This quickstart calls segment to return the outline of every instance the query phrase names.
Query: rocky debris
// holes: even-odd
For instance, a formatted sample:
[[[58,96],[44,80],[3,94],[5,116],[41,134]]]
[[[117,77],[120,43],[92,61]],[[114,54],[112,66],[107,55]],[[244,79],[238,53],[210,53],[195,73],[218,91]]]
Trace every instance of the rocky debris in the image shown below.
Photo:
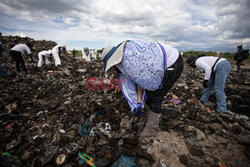
[[[196,138],[199,142],[200,141],[205,139],[205,136],[203,132],[193,126],[189,126],[185,129],[187,129],[187,132],[195,132],[196,134]]]
[[[244,68],[242,74],[238,74],[234,71],[231,72],[225,89],[227,97],[228,108],[233,113],[223,114],[215,113],[216,105],[215,93],[211,93],[210,104],[203,105],[199,100],[202,93],[202,74],[186,66],[181,77],[165,97],[162,105],[163,109],[159,132],[155,137],[141,139],[139,135],[146,123],[146,114],[141,118],[131,123],[131,115],[129,106],[124,97],[113,89],[102,89],[106,79],[116,78],[114,74],[103,74],[103,63],[97,60],[88,62],[65,54],[62,55],[62,66],[56,69],[49,65],[39,70],[36,68],[36,64],[26,60],[28,74],[15,74],[15,65],[5,51],[0,61],[9,76],[1,78],[0,89],[0,122],[1,128],[0,149],[4,152],[8,152],[9,156],[2,153],[0,160],[0,166],[55,166],[60,163],[62,167],[79,166],[80,162],[79,151],[90,155],[96,164],[114,164],[123,155],[135,158],[135,163],[139,166],[159,166],[163,164],[170,166],[222,166],[233,167],[238,165],[247,166],[250,162],[249,157],[250,153],[249,142],[250,129],[249,112],[249,86],[244,84],[248,71]],[[11,43],[31,41],[35,47],[34,53],[51,48],[56,44],[51,41],[35,41],[29,38],[11,37],[4,37],[3,43],[7,46]],[[90,131],[83,138],[79,133],[79,126],[87,120],[91,122]]]

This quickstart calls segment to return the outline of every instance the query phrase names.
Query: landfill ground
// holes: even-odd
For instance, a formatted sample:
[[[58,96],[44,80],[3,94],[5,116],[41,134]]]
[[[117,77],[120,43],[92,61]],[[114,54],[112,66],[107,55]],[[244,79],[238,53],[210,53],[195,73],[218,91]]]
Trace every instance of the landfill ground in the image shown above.
[[[147,115],[144,111],[142,118],[130,123],[132,115],[126,100],[118,90],[101,87],[102,81],[107,79],[116,78],[115,74],[105,75],[103,71],[103,64],[99,59],[88,62],[65,53],[61,56],[62,66],[54,69],[54,61],[49,65],[45,65],[39,70],[36,65],[25,57],[28,73],[15,74],[15,64],[5,51],[0,58],[1,64],[10,76],[0,78],[0,123],[1,131],[0,144],[0,167],[9,166],[13,167],[58,166],[70,167],[77,166],[91,166],[80,161],[79,152],[85,153],[93,158],[93,162],[98,166],[111,166],[123,155],[134,157],[137,166],[159,167],[167,164],[171,167],[250,167],[250,123],[249,119],[250,113],[249,83],[250,65],[246,61],[240,74],[236,73],[235,61],[231,61],[233,69],[228,78],[225,90],[227,98],[227,106],[231,114],[219,114],[215,112],[216,106],[216,99],[214,91],[210,97],[210,104],[202,105],[199,100],[203,91],[202,82],[203,75],[199,71],[186,66],[180,78],[165,97],[162,106],[162,114],[159,131],[155,137],[145,138],[140,138],[139,135],[146,123]],[[51,41],[34,41],[30,38],[10,37],[4,37],[3,43],[6,43],[6,51],[11,43],[31,41],[34,46],[35,59],[39,51],[50,49],[56,44]],[[80,124],[84,131],[83,124],[89,122],[89,128],[85,132],[78,129]],[[87,83],[90,77],[98,79],[95,83]],[[111,125],[111,131],[104,130],[107,122]],[[97,131],[88,133],[94,126]],[[93,85],[100,86],[93,89]]]

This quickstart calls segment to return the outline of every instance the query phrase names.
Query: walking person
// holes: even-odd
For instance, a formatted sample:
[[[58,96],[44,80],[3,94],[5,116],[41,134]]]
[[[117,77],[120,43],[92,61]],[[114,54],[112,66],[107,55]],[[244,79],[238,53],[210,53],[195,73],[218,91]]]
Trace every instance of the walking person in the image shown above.
[[[239,74],[240,70],[240,67],[243,61],[243,60],[248,58],[248,51],[250,50],[243,50],[242,45],[238,45],[240,46],[237,46],[237,52],[234,58],[237,62],[236,64],[237,66],[237,71]]]

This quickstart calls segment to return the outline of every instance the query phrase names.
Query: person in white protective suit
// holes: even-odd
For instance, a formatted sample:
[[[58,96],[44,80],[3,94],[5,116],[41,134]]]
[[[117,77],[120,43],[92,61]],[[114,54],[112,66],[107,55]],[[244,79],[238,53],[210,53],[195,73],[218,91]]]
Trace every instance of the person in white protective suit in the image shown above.
[[[53,57],[55,61],[55,66],[61,65],[60,53],[64,50],[66,50],[66,46],[61,44],[56,45],[54,48],[53,46],[52,53]]]
[[[85,59],[86,61],[90,61],[90,52],[88,48],[86,46],[84,49],[83,47],[82,58]]]
[[[43,57],[45,60],[45,64],[48,65],[49,63],[48,57],[49,58],[51,55],[52,57],[52,51],[51,50],[45,51],[47,50],[43,51],[42,51],[38,53],[38,59],[39,57],[38,65],[36,66],[41,67],[43,63]]]
[[[96,53],[97,55],[96,49],[91,49],[90,54],[90,56],[94,58],[95,60],[96,58]]]

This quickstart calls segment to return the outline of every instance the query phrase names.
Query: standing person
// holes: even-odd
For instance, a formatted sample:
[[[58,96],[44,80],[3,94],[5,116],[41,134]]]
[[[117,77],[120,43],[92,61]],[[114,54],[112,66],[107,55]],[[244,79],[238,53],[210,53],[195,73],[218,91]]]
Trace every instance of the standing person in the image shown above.
[[[237,67],[237,72],[239,73],[240,72],[240,68],[241,64],[244,59],[244,51],[242,47],[242,45],[238,45],[240,46],[237,46],[237,52],[234,59],[238,62],[236,63]]]
[[[32,44],[28,42],[25,44],[18,44],[11,48],[9,53],[10,53],[11,56],[16,63],[16,71],[19,72],[20,72],[20,63],[21,65],[21,66],[24,72],[26,73],[27,71],[23,57],[24,54],[28,54],[33,62],[35,62],[33,58],[31,53],[32,45]]]
[[[187,64],[192,67],[195,68],[197,67],[199,69],[203,72],[205,72],[204,81],[203,80],[203,85],[205,89],[202,96],[200,100],[204,103],[207,103],[211,92],[213,88],[214,88],[216,95],[217,104],[217,108],[216,110],[220,112],[226,112],[226,99],[224,89],[226,81],[227,78],[231,70],[231,64],[226,60],[227,59],[210,56],[206,56],[197,58],[196,56],[189,56],[187,59]]]
[[[183,70],[183,60],[177,49],[173,48],[168,45],[161,44],[157,42],[153,42],[134,40],[126,41],[120,44],[116,47],[107,46],[102,53],[102,59],[104,63],[104,71],[106,72],[112,68],[117,69],[120,82],[122,91],[130,106],[133,115],[137,115],[144,108],[144,104],[146,100],[145,108],[148,113],[148,120],[146,125],[140,136],[145,137],[154,136],[159,128],[160,115],[161,111],[161,105],[165,95],[171,88],[180,76]]]
[[[76,52],[74,48],[72,52],[73,53],[73,57],[75,57]]]
[[[63,50],[67,51],[66,50],[66,46],[64,45],[59,44],[57,45],[56,46],[52,48],[52,54],[55,61],[55,66],[57,66],[61,65],[61,62],[60,55]]]
[[[38,59],[39,57],[38,65],[36,66],[41,67],[43,63],[43,59],[45,59],[45,64],[48,65],[49,64],[49,60],[48,59],[51,54],[52,56],[52,51],[50,50],[46,51],[42,51],[38,53]]]

